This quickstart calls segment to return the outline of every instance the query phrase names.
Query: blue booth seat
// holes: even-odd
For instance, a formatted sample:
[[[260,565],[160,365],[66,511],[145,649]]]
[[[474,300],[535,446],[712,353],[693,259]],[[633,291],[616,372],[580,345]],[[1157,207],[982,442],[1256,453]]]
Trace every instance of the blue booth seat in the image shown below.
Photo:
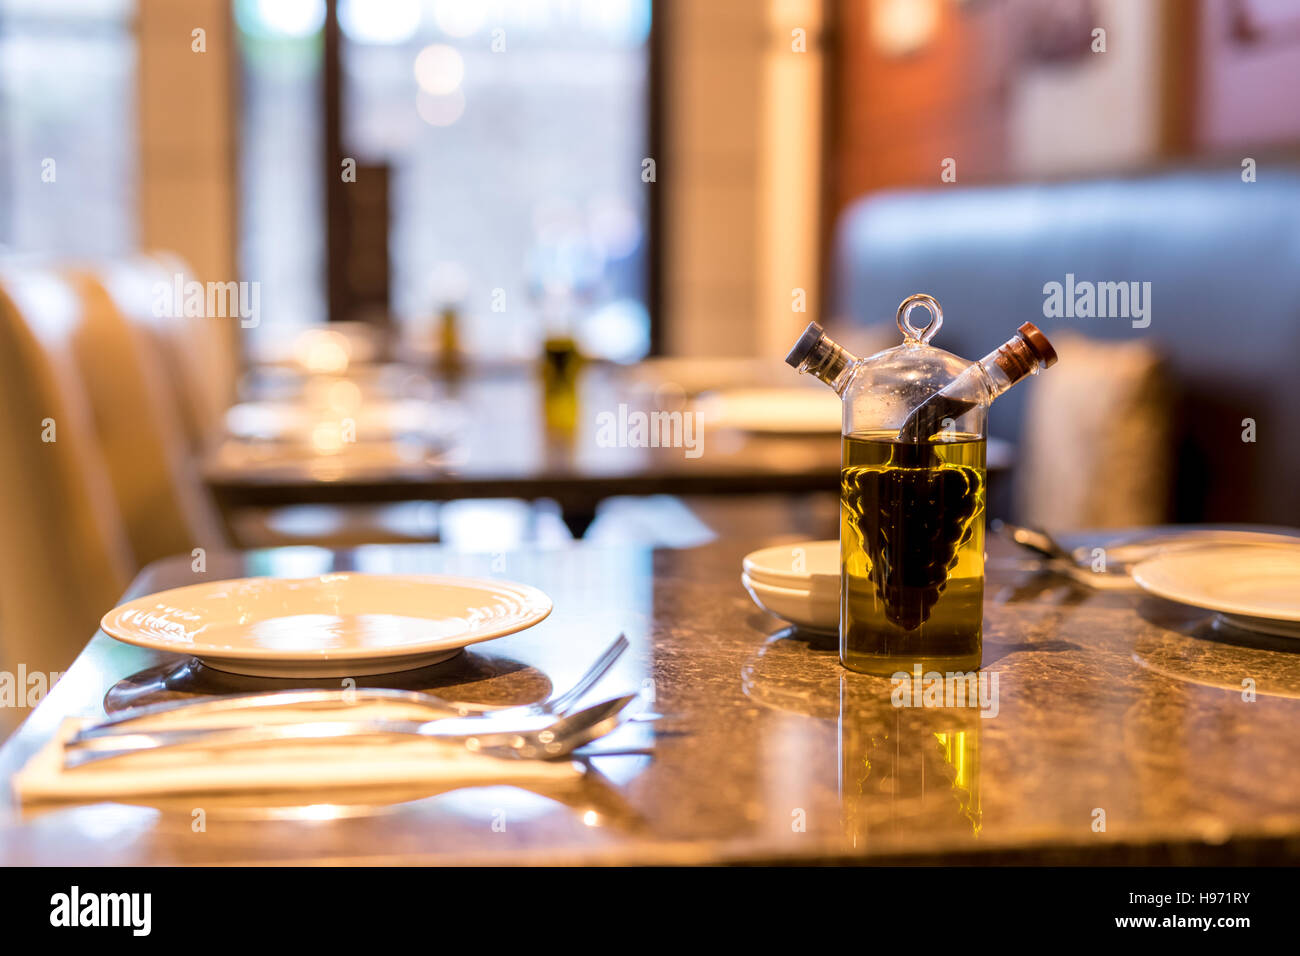
[[[1240,167],[1177,171],[1130,179],[876,193],[847,208],[837,226],[833,256],[832,321],[891,322],[900,299],[917,290],[935,294],[944,308],[945,324],[934,344],[974,360],[1008,338],[1023,321],[1035,321],[1050,336],[1070,330],[1099,340],[1145,341],[1162,351],[1175,387],[1172,518],[1185,521],[1248,521],[1300,525],[1300,168],[1263,164],[1254,183],[1242,182]],[[1004,395],[991,411],[990,432],[1016,442],[1035,386],[1031,382]],[[1065,310],[1060,303],[1070,282],[1079,296],[1087,284],[1134,283],[1141,297],[1125,309],[1118,287],[1102,287],[1101,309]],[[1242,441],[1246,418],[1254,421],[1255,442]]]

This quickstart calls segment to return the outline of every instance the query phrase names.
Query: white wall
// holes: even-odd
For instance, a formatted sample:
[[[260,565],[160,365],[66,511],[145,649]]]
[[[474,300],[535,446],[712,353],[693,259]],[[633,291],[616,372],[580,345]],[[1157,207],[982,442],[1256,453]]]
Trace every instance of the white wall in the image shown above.
[[[796,331],[815,315],[818,272],[816,252],[820,206],[821,132],[821,0],[673,0],[668,5],[665,43],[667,154],[658,165],[659,185],[664,188],[663,293],[666,350],[671,354],[728,356],[783,353]],[[808,313],[791,313],[791,289],[807,289]],[[791,51],[791,29],[807,30],[807,53]]]
[[[1147,164],[1159,153],[1161,129],[1161,74],[1163,3],[1159,0],[1099,0],[1095,25],[1106,30],[1106,53],[1085,53],[1081,59],[1021,67],[1011,89],[1008,129],[1012,173],[1026,177],[1076,175],[1113,171]]]

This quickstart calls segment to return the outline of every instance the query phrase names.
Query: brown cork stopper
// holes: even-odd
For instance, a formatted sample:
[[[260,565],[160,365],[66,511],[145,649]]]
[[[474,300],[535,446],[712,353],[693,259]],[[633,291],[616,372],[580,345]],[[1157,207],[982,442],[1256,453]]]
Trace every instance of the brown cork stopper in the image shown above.
[[[1013,384],[1040,367],[1047,368],[1056,363],[1058,355],[1044,334],[1033,323],[1024,323],[1016,335],[997,350],[995,361],[1006,374]]]
[[[1049,368],[1057,362],[1058,358],[1056,351],[1042,331],[1032,323],[1027,322],[1020,326],[1018,333],[1026,342],[1037,357],[1044,369]]]

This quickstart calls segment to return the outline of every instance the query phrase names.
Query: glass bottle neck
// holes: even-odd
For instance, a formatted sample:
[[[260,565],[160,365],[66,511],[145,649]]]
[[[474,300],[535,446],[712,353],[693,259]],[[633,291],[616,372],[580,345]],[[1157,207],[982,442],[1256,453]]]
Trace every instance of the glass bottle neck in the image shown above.
[[[983,372],[989,392],[989,402],[999,396],[1025,377],[1039,372],[1044,360],[1033,350],[1030,344],[1021,334],[1017,335],[981,359],[977,365]]]
[[[996,361],[996,351],[982,359],[971,368],[978,372],[978,376],[987,393],[986,401],[990,402],[1008,390],[1015,382]]]
[[[810,373],[829,386],[839,394],[843,393],[851,377],[857,359],[849,352],[823,335],[797,369],[801,373]]]

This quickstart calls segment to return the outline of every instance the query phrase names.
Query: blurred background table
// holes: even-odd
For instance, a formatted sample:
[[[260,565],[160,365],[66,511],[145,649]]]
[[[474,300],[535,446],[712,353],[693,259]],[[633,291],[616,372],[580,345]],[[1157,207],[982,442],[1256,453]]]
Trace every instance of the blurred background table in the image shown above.
[[[427,442],[385,439],[340,443],[330,435],[324,448],[304,443],[249,442],[226,437],[208,457],[203,474],[224,510],[291,505],[507,498],[555,500],[574,537],[582,536],[603,500],[618,496],[736,496],[838,491],[841,440],[837,428],[790,433],[752,431],[713,423],[694,401],[696,388],[654,377],[646,369],[593,366],[580,377],[577,390],[578,415],[571,431],[547,426],[541,385],[534,367],[518,365],[470,372],[453,382],[436,381],[413,369],[389,368],[390,387],[418,394],[437,434]],[[619,416],[620,405],[632,413],[640,410],[695,414],[698,449],[601,444],[598,415]],[[1007,443],[995,440],[989,446],[989,471],[996,473],[1009,467],[1013,452]],[[834,396],[818,384],[808,390],[835,405]],[[249,390],[253,398],[276,390],[266,382]],[[715,381],[727,383],[726,363],[719,363]],[[798,382],[792,369],[784,369],[791,384]]]

